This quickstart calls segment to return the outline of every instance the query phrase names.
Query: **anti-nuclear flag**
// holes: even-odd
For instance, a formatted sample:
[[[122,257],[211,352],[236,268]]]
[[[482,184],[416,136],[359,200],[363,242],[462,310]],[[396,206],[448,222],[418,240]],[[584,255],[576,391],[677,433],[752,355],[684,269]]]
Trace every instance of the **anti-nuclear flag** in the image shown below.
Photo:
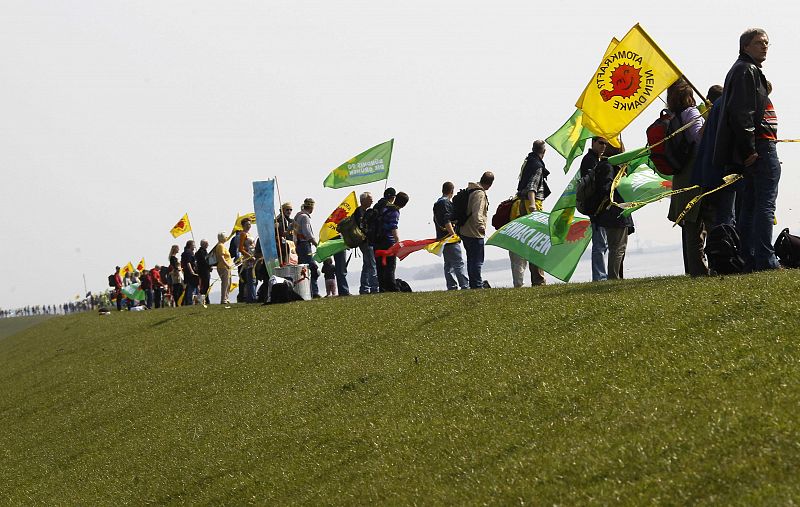
[[[141,258],[141,259],[137,265],[136,267],[136,271],[140,272],[146,269],[145,259],[143,258]]]
[[[626,126],[668,87],[683,74],[650,37],[639,24],[636,24],[614,48],[607,52],[588,86],[575,105],[584,112],[584,124],[598,135],[610,140],[618,136]]]
[[[324,187],[339,188],[369,183],[387,179],[389,171],[394,139],[388,141],[375,146],[356,156],[331,171],[323,183]]]
[[[243,230],[242,223],[243,219],[249,219],[252,225],[257,223],[256,215],[253,211],[252,213],[247,213],[243,215],[239,215],[237,212],[237,217],[233,229],[234,232],[241,231]]]
[[[120,269],[120,277],[124,277],[126,274],[134,272],[134,268],[130,260],[127,264]]]
[[[489,239],[487,243],[510,251],[531,262],[553,276],[565,282],[569,281],[584,251],[591,240],[592,230],[588,219],[578,219],[571,224],[564,243],[559,245],[553,245],[550,239],[549,228],[549,213],[545,212],[536,211],[518,218],[510,222],[494,233]]]
[[[256,221],[259,237],[259,244],[264,259],[265,265],[270,276],[273,274],[273,269],[277,264],[277,250],[274,223],[274,180],[269,180],[265,181],[255,181],[252,183],[253,187],[253,203],[256,217]]]
[[[565,242],[575,215],[577,185],[580,178],[580,171],[576,171],[574,175],[549,213],[549,223],[548,228],[551,239],[552,245],[559,245]]]
[[[175,225],[170,231],[173,237],[176,238],[192,230],[188,216],[187,212]]]
[[[338,235],[338,225],[343,219],[352,215],[358,206],[355,193],[353,190],[328,217],[322,226],[320,233],[319,243],[323,243]]]

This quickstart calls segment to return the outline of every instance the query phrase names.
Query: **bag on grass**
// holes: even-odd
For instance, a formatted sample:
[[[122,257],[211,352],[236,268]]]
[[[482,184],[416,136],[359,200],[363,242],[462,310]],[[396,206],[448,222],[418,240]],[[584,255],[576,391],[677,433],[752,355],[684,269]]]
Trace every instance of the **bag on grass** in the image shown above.
[[[734,274],[741,273],[744,268],[744,262],[741,256],[741,244],[739,236],[736,230],[732,225],[726,224],[721,224],[711,229],[708,234],[705,249],[706,256],[708,260],[709,268],[717,274]]]
[[[774,247],[775,253],[779,260],[781,265],[788,268],[796,268],[800,267],[800,237],[790,234],[788,228],[785,228],[779,235],[775,242]]]

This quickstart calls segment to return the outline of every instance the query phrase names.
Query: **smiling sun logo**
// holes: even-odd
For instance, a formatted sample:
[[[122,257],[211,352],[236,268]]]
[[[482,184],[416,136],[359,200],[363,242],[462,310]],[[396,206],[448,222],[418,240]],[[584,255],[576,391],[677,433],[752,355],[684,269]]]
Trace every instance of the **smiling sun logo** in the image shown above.
[[[607,102],[612,98],[617,97],[626,99],[632,97],[641,88],[641,78],[640,69],[628,64],[621,64],[612,71],[609,79],[612,86],[612,90],[601,90],[600,93],[603,100]]]

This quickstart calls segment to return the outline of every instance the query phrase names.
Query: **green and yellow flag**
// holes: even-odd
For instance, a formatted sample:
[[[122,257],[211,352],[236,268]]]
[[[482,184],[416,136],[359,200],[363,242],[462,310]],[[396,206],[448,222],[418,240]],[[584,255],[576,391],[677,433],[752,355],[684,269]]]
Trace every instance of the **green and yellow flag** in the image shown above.
[[[598,135],[611,141],[656,98],[683,74],[650,37],[639,24],[636,24],[617,45],[611,44],[591,81],[575,105],[584,113],[584,125]]]
[[[388,177],[394,138],[388,141],[375,146],[356,156],[331,171],[323,183],[324,187],[339,188],[369,183],[387,179]]]
[[[577,109],[572,116],[556,132],[545,140],[549,145],[566,159],[566,163],[564,167],[564,173],[566,174],[574,159],[583,154],[586,140],[594,136],[591,130],[586,127],[583,122],[583,114],[581,110]]]

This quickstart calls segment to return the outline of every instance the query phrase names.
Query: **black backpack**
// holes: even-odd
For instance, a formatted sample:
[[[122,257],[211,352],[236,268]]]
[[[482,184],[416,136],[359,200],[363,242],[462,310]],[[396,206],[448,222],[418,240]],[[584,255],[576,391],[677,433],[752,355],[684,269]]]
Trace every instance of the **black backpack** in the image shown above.
[[[399,292],[413,292],[413,291],[409,284],[405,281],[401,279],[397,278],[395,281]]]
[[[352,214],[339,222],[337,226],[337,231],[341,236],[345,244],[349,248],[355,248],[360,246],[366,241],[366,236]]]
[[[602,210],[609,199],[597,178],[597,170],[603,163],[608,164],[604,161],[599,163],[578,180],[575,191],[576,207],[579,212],[589,216],[593,216]]]
[[[672,175],[680,173],[687,165],[691,157],[695,145],[687,139],[684,131],[662,143],[662,141],[670,136],[683,126],[679,114],[675,114],[664,108],[657,120],[647,128],[646,133],[648,145],[652,148],[650,157],[659,172],[666,175]]]
[[[466,188],[464,189],[460,189],[452,199],[453,207],[453,218],[452,223],[457,232],[459,231],[461,227],[465,224],[471,215],[468,210],[469,198],[473,191],[482,190],[478,188]]]
[[[381,211],[383,207],[379,208],[371,208],[365,211],[363,219],[364,229],[363,231],[368,242],[372,245],[374,245],[380,242],[382,229],[382,215]]]
[[[779,260],[781,265],[788,268],[796,268],[800,267],[800,237],[790,234],[788,228],[785,228],[779,235],[775,242],[774,247],[775,253]]]
[[[743,272],[744,268],[744,262],[741,256],[741,244],[739,236],[736,230],[732,225],[726,224],[721,224],[711,229],[708,234],[705,249],[705,253],[708,260],[709,268],[718,275],[735,274]]]
[[[240,256],[239,247],[239,235],[238,230],[234,235],[229,244],[229,252],[231,256],[232,260],[236,260]]]
[[[108,278],[109,287],[116,287],[115,273],[111,275],[109,275]]]

